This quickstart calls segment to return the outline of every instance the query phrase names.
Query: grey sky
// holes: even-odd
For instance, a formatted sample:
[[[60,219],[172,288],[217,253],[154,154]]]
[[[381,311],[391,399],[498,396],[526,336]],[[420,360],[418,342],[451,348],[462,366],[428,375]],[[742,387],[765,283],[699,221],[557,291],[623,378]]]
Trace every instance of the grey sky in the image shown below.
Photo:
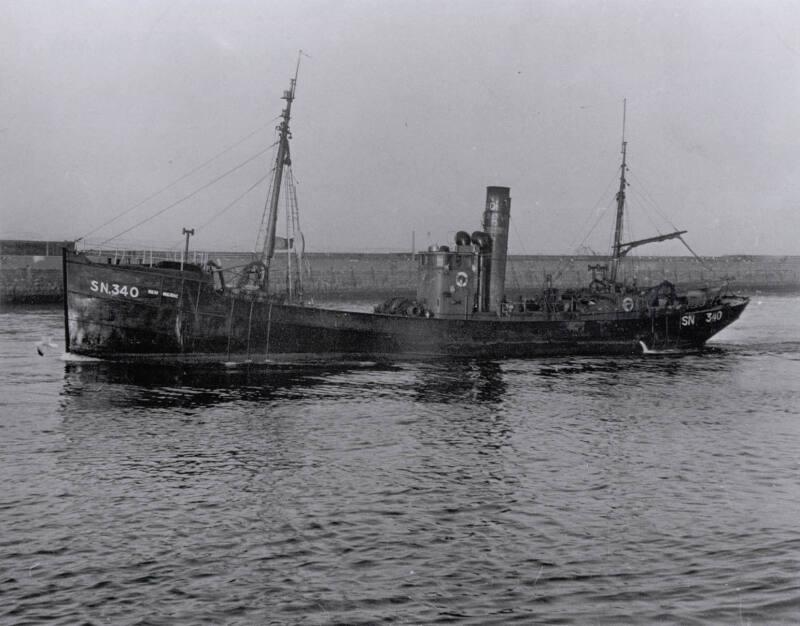
[[[100,242],[172,203],[272,143],[276,117],[301,47],[311,56],[303,59],[294,110],[292,151],[303,225],[309,250],[408,249],[413,228],[419,245],[450,238],[454,230],[478,228],[487,184],[512,187],[512,253],[572,253],[596,221],[599,225],[584,244],[604,253],[609,246],[624,97],[628,99],[627,133],[631,179],[629,236],[641,238],[672,229],[658,211],[689,232],[688,241],[699,254],[800,254],[800,3],[768,1],[623,1],[447,2],[385,1],[330,2],[241,0],[227,2],[161,1],[1,1],[0,14],[0,237],[78,238],[168,184],[260,126],[262,130],[208,166],[91,237]],[[269,169],[270,151],[219,183],[118,240],[128,245],[180,242],[182,226],[197,227],[196,248],[250,248],[267,193],[262,185],[216,220],[209,220]],[[670,243],[647,248],[650,253],[680,253],[684,249]]]

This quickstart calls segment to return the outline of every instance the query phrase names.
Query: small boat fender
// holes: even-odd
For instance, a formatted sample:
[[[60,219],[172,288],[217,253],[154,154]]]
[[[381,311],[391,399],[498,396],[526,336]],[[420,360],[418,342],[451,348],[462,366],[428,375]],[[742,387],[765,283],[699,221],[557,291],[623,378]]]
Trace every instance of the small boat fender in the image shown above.
[[[633,299],[629,297],[625,297],[622,301],[622,307],[625,312],[630,312],[632,311],[634,307],[634,303]]]

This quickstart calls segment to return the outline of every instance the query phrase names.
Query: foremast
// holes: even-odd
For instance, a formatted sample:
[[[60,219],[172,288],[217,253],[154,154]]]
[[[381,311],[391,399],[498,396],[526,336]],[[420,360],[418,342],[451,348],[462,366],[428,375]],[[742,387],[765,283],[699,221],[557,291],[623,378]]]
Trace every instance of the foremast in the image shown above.
[[[262,285],[264,291],[268,290],[270,264],[275,251],[277,221],[281,188],[284,168],[291,165],[289,142],[291,135],[289,126],[291,115],[291,109],[294,98],[299,70],[300,56],[298,58],[295,75],[290,84],[290,88],[284,91],[282,99],[286,101],[286,105],[281,114],[281,122],[277,128],[279,137],[268,207],[267,227],[260,259],[264,266]]]

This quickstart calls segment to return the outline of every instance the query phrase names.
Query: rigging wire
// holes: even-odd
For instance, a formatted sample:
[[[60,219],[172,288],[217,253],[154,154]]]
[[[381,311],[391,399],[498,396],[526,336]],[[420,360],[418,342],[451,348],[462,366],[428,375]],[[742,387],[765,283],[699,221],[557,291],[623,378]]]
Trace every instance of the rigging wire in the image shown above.
[[[268,173],[262,176],[254,183],[222,209],[205,222],[196,228],[198,234],[207,226],[232,208],[251,192],[264,182],[268,178],[270,174]],[[180,246],[185,242],[181,239],[176,242],[170,249],[171,250],[177,249]]]
[[[265,197],[261,220],[256,236],[256,240],[253,249],[254,254],[258,254],[264,247],[264,240],[266,236],[268,213],[269,204],[273,191],[274,179],[277,163],[275,163],[277,155],[278,147],[280,140],[280,135],[276,127],[275,132],[276,141],[272,144],[273,152],[271,160],[274,164],[271,169],[269,174],[271,178]],[[283,167],[283,163],[279,166]]]
[[[616,171],[619,167],[615,167],[615,171],[605,189],[591,208],[590,212],[596,211],[600,205],[607,197],[610,189],[617,181],[617,176]],[[605,215],[605,211],[600,213],[597,219],[581,241],[573,249],[583,246],[596,227],[599,222]]]
[[[254,254],[258,254],[264,247],[264,239],[266,238],[267,218],[268,207],[274,184],[274,174],[275,168],[274,166],[267,175],[270,177],[270,182],[267,190],[264,208],[262,212],[262,217],[259,229],[256,235],[256,240],[253,247]]]
[[[511,273],[512,277],[512,281],[514,285],[517,290],[521,290],[521,285],[518,277],[516,272],[515,263],[508,261],[511,257],[507,257],[507,266]]]
[[[523,256],[527,256],[528,254],[525,244],[521,236],[519,229],[516,228],[514,220],[509,222],[509,230],[513,231],[519,243]],[[519,288],[520,286],[517,281],[515,267],[515,263],[510,255],[507,255],[507,266],[510,268],[514,278],[515,285]]]
[[[240,169],[273,148],[272,145],[261,150],[247,159],[213,179],[209,182],[146,218],[108,239],[100,243],[99,246],[103,246],[109,242],[114,240],[171,209],[196,195],[202,191],[212,186],[227,176]]]
[[[231,150],[240,145],[271,124],[280,116],[277,116],[263,124],[210,158],[165,186],[156,191],[122,212],[78,238],[76,242],[82,240],[133,211],[162,193],[173,187]]]
[[[703,261],[684,240],[682,236],[679,236],[678,238],[700,264],[706,269],[712,272],[712,273],[716,273],[714,269],[703,262]]]
[[[642,180],[638,177],[634,176],[638,183],[638,187],[635,192],[638,197],[645,201],[645,205],[649,204],[661,218],[671,226],[674,231],[680,230],[669,218],[667,214],[662,211],[657,201],[649,193],[646,186],[642,184]],[[682,236],[677,237],[692,255],[695,259],[703,268],[715,273],[714,268],[707,265],[702,259],[686,242]],[[649,220],[659,234],[662,234],[660,229],[653,221],[647,213],[646,214]]]
[[[515,225],[512,221],[510,224],[510,228],[513,232],[519,243],[521,251],[522,251],[522,255],[527,256],[528,254],[524,241],[521,236],[519,229],[517,229]]]
[[[599,197],[590,210],[592,212],[596,211],[600,205],[607,197],[610,189],[617,181],[617,173],[618,167],[615,167],[614,173],[602,194]],[[571,247],[571,251],[582,247],[594,231],[600,222],[605,216],[606,212],[602,210],[581,241],[575,246]],[[560,278],[566,268],[568,261],[563,258],[557,267],[554,279]]]
[[[647,198],[636,190],[633,190],[631,195],[636,197],[637,200],[641,201],[641,204],[639,205],[645,209],[643,213],[647,220],[653,228],[659,235],[663,234],[662,230],[652,217],[651,213],[648,209]]]
[[[650,194],[647,189],[647,185],[643,183],[643,180],[631,172],[631,175],[637,183],[637,191],[641,190],[640,195],[650,203],[658,215],[669,224],[672,229],[677,231],[679,228],[673,224],[666,213],[662,211],[658,203]]]
[[[204,228],[232,208],[246,196],[264,182],[268,178],[270,174],[268,173],[263,175],[254,183],[227,205],[198,228],[198,230]]]
[[[619,260],[619,272],[623,279],[623,283],[626,276],[629,278],[632,272],[635,277],[638,267],[638,259],[629,257],[627,255]],[[621,243],[626,239],[632,242],[634,229],[633,225],[632,212],[631,210],[625,210],[623,216],[623,237]],[[626,193],[625,204],[625,208],[630,209],[630,201]],[[628,258],[627,265],[623,260],[623,258]],[[612,250],[613,252],[613,243]]]

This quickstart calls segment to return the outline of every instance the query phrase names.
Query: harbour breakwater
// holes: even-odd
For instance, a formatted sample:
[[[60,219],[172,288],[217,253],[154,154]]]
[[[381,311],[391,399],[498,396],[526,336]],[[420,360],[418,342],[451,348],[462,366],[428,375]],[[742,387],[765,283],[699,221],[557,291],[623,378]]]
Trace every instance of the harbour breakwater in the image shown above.
[[[655,285],[665,280],[688,287],[715,286],[728,279],[733,288],[744,293],[763,291],[800,291],[800,256],[743,256],[737,255],[696,259],[692,257],[630,257],[624,261],[621,277],[642,286]],[[331,297],[337,294],[359,297],[374,295],[410,295],[416,291],[418,261],[409,254],[311,254],[309,259],[310,271],[306,280],[306,291],[314,296]],[[586,286],[592,280],[589,266],[605,263],[605,257],[568,255],[509,255],[504,289],[509,296],[539,291],[546,285],[549,277],[556,288],[576,288]]]
[[[0,304],[39,304],[57,302],[63,298],[62,269],[62,249],[75,250],[75,242],[68,241],[0,240]]]
[[[623,278],[642,286],[657,284],[664,280],[690,287],[715,286],[729,278],[732,288],[744,294],[757,292],[800,291],[800,256],[768,256],[733,255],[696,259],[692,257],[630,257],[625,260]],[[307,253],[303,281],[306,296],[317,301],[357,299],[381,300],[391,295],[413,296],[416,289],[418,260],[409,253]],[[0,242],[0,304],[34,304],[60,301],[63,296],[61,269],[61,248],[73,246],[72,242]],[[576,255],[510,255],[506,276],[506,291],[512,299],[518,294],[536,292],[546,284],[549,275],[557,288],[573,288],[587,285],[591,278],[588,266],[604,262],[604,257]],[[159,259],[180,260],[180,253],[169,252],[93,251],[93,257],[109,263],[149,264]],[[187,261],[202,264],[211,259],[218,260],[223,267],[232,270],[252,260],[251,253],[213,252],[190,252]],[[286,254],[278,253],[272,263],[271,284],[283,284],[286,265]]]

